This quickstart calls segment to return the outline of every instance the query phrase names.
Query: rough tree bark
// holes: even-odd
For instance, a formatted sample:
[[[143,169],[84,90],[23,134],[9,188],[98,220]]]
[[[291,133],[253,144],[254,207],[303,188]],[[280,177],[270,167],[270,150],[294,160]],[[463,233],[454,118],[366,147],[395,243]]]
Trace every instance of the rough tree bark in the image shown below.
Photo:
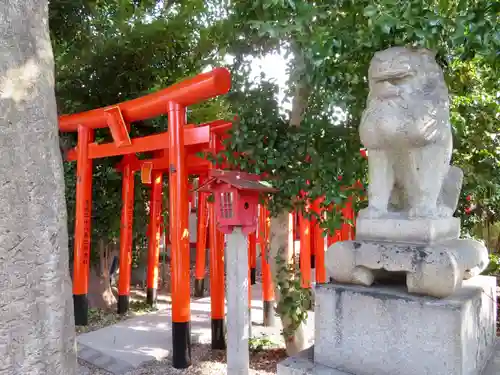
[[[11,0],[2,2],[0,6],[0,237],[0,341],[0,375],[75,375],[76,368],[75,334],[71,285],[68,263],[68,242],[63,170],[58,141],[57,114],[54,90],[54,64],[48,29],[48,2],[41,0]]]
[[[289,220],[288,212],[283,212],[271,220],[269,240],[271,270],[274,281],[278,276],[278,265],[276,261],[277,255],[284,262],[290,262],[292,257],[289,253],[290,248],[288,242],[289,238],[288,234],[289,230],[288,226]],[[305,111],[307,107],[308,100],[310,93],[310,88],[304,76],[305,67],[300,50],[294,47],[295,61],[295,76],[296,83],[292,105],[290,120],[290,127],[299,127]],[[303,323],[295,332],[293,337],[285,341],[287,353],[290,356],[294,355],[303,350],[306,349],[307,341],[305,333],[305,326]],[[291,319],[284,315],[280,317],[284,328],[290,327]],[[277,287],[275,287],[275,297],[277,301],[281,298]]]

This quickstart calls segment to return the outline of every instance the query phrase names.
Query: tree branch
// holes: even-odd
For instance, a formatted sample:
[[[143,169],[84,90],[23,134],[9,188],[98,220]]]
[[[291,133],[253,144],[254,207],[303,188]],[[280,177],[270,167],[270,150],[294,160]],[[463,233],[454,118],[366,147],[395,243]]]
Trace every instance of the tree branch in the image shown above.
[[[303,119],[304,113],[307,108],[309,96],[310,96],[311,88],[307,81],[306,74],[306,68],[303,54],[300,48],[296,43],[292,43],[292,50],[294,50],[295,60],[295,67],[294,74],[296,77],[295,90],[292,102],[292,107],[290,119],[290,126],[298,127]]]

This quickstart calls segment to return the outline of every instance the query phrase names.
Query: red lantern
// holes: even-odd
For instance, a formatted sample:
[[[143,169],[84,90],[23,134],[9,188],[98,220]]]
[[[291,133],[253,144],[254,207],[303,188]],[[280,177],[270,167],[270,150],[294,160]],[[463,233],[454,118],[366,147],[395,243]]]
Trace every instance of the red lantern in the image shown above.
[[[233,171],[211,170],[208,179],[203,185],[198,188],[198,191],[212,192],[214,196],[214,201],[218,227],[221,232],[228,234],[232,232],[234,227],[241,227],[244,234],[248,234],[256,230],[257,224],[257,211],[260,195],[278,191],[266,185],[261,181],[259,176],[237,171]]]

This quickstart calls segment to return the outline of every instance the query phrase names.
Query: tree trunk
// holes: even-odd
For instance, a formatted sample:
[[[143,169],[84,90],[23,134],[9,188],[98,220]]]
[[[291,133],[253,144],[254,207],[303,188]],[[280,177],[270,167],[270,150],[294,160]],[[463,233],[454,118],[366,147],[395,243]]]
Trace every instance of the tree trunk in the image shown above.
[[[107,309],[111,309],[117,302],[116,298],[111,287],[110,274],[109,272],[112,259],[115,253],[111,248],[111,245],[106,245],[104,239],[99,239],[98,243],[99,257],[99,264],[91,268],[89,283],[89,291],[88,295],[89,305],[90,308]]]
[[[293,255],[289,251],[290,247],[288,242],[289,238],[289,215],[285,212],[276,217],[271,220],[269,243],[270,253],[270,260],[271,272],[273,276],[273,280],[275,280],[279,277],[279,271],[276,259],[278,257],[283,262],[291,263]],[[307,340],[305,334],[305,327],[303,323],[295,332],[294,336],[287,339],[285,336],[285,341],[287,353],[290,356],[294,355],[303,350],[306,349]],[[287,316],[281,315],[282,327],[290,327],[291,321]],[[277,302],[281,298],[279,289],[277,287],[277,282],[275,281],[275,296]]]
[[[288,233],[288,212],[283,212],[277,217],[271,219],[270,236],[270,257],[271,271],[276,284],[277,277],[280,277],[276,260],[277,255],[283,261],[290,262],[293,254],[289,254]],[[290,119],[290,126],[299,127],[302,120],[307,104],[310,93],[310,88],[305,78],[305,66],[301,52],[297,45],[292,46],[295,56],[295,77],[296,83]],[[295,355],[306,348],[307,343],[304,323],[295,330],[294,336],[290,338],[285,338],[286,349],[289,356]],[[281,319],[282,325],[285,329],[291,326],[291,320],[286,316],[282,314]],[[276,288],[275,297],[278,302],[280,298],[278,288]]]
[[[0,12],[0,23],[3,27],[0,36],[0,261],[0,338],[0,375],[76,375],[75,332],[72,296],[68,262],[67,216],[64,195],[64,178],[58,136],[56,103],[54,92],[54,64],[48,29],[48,1],[20,0],[2,1]]]

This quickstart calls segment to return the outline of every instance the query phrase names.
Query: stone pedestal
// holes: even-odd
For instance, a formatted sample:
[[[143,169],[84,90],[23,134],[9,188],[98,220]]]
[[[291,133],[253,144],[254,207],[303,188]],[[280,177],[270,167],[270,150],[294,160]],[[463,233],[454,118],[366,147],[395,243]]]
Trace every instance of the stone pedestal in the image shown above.
[[[336,282],[362,285],[367,286],[372,285],[378,278],[387,274],[398,273],[400,277],[404,276],[408,292],[442,298],[452,295],[460,286],[463,279],[469,279],[480,274],[488,264],[488,252],[483,244],[475,240],[458,238],[427,245],[407,243],[358,240],[338,242],[330,246],[325,256],[328,273]]]
[[[466,281],[452,296],[444,299],[408,294],[404,288],[394,287],[368,287],[340,284],[324,284],[316,287],[316,315],[315,342],[313,360],[307,354],[287,360],[278,366],[278,375],[338,375],[342,374],[367,375],[493,375],[491,368],[484,370],[495,349],[496,335],[496,278],[479,276]]]
[[[454,217],[444,218],[428,218],[415,220],[411,220],[395,213],[393,216],[377,219],[358,217],[356,223],[356,239],[370,241],[383,241],[400,242],[418,244],[431,244],[445,240],[458,238],[460,233],[460,219]]]

